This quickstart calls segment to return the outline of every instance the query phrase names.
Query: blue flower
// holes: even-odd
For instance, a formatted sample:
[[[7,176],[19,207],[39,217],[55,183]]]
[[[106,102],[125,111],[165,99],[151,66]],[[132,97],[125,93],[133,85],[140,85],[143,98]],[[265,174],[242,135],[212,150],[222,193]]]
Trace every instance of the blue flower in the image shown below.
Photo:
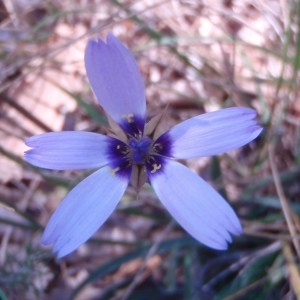
[[[146,104],[143,81],[134,58],[128,49],[114,35],[108,35],[106,44],[103,40],[89,40],[85,54],[85,62],[88,78],[94,93],[108,116],[115,135],[107,136],[98,133],[71,131],[46,133],[28,138],[25,143],[31,148],[24,155],[26,161],[38,167],[55,170],[87,169],[99,168],[70,191],[52,216],[44,232],[42,240],[44,245],[54,245],[53,251],[60,258],[72,252],[91,237],[113,212],[130,182],[137,182],[139,178],[146,177],[160,200],[172,216],[189,234],[202,243],[214,249],[226,249],[232,235],[239,235],[242,231],[239,220],[230,206],[212,187],[182,164],[174,160],[216,155],[247,144],[258,136],[262,129],[256,121],[256,112],[250,108],[240,107],[229,108],[196,116],[181,123],[155,138],[155,122],[146,123]]]

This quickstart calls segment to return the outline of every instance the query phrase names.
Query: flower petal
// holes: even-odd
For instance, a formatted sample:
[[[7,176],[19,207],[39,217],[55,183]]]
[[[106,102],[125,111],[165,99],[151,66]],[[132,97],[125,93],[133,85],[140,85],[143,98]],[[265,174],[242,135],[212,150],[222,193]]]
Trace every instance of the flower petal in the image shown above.
[[[163,145],[169,145],[169,155],[175,158],[186,159],[204,156],[210,156],[223,153],[247,144],[258,136],[262,130],[255,118],[257,114],[253,109],[242,107],[235,107],[231,108],[223,109],[217,111],[204,114],[197,116],[182,122],[172,128],[156,140]]]
[[[52,216],[44,232],[42,240],[45,245],[54,244],[54,250],[57,254],[58,258],[65,256],[73,251],[89,239],[106,220],[111,214],[123,195],[128,185],[130,174],[127,176],[119,176],[113,173],[109,167],[104,167],[91,175],[78,184],[65,198]]]
[[[146,112],[146,104],[143,81],[137,65],[133,56],[129,50],[114,36],[111,33],[107,38],[107,44],[100,39],[96,41],[90,40],[88,43],[85,54],[85,64],[88,78],[92,88],[99,102],[104,109],[116,122],[122,126],[133,121],[140,123],[141,130],[143,130]]]
[[[64,131],[62,132],[51,132],[38,135],[28,138],[25,142],[27,146],[34,148],[25,152],[24,156],[25,160],[33,165],[43,168],[58,170],[69,170],[94,168],[103,166],[109,162],[109,156],[107,155],[108,147],[114,139],[97,133],[73,131]]]
[[[159,170],[155,172],[148,172],[149,179],[158,197],[170,213],[177,221],[189,234],[202,243],[214,249],[227,249],[227,243],[231,241],[230,234],[239,235],[242,231],[240,223],[235,213],[229,205],[214,189],[198,176],[180,163],[166,159]]]

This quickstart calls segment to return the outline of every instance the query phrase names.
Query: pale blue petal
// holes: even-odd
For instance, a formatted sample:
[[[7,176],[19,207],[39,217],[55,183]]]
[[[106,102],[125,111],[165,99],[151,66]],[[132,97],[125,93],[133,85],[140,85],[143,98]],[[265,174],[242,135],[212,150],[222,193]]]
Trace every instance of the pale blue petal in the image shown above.
[[[111,34],[108,35],[106,43],[100,39],[96,41],[90,40],[88,43],[85,54],[85,65],[89,81],[98,101],[104,109],[117,123],[122,124],[125,122],[135,120],[144,122],[146,113],[146,104],[143,81],[137,65],[133,56],[129,50],[114,36]]]
[[[61,132],[51,132],[38,135],[28,138],[25,142],[27,146],[34,148],[25,152],[24,157],[26,161],[33,165],[43,168],[55,170],[73,170],[80,169],[97,168],[106,165],[109,161],[108,148],[113,138],[105,136],[100,134],[88,132],[68,131]]]
[[[200,115],[182,122],[172,128],[157,140],[163,144],[168,143],[170,146],[169,155],[175,158],[186,159],[204,156],[210,156],[220,154],[242,146],[248,143],[257,137],[261,133],[262,128],[258,123],[256,119],[256,113],[253,109],[242,107],[234,107],[220,110]]]
[[[198,176],[180,163],[166,159],[161,168],[154,173],[148,172],[150,182],[158,197],[173,217],[189,234],[202,243],[212,248],[221,250],[227,248],[227,243],[232,241],[230,234],[239,235],[242,231],[240,223],[235,213],[229,205],[214,189]]]
[[[82,244],[88,240],[107,219],[113,211],[123,195],[128,185],[130,176],[119,176],[113,173],[109,167],[104,167],[91,175],[78,184],[65,198],[52,216],[44,232],[42,240],[45,245],[55,244],[53,250],[57,255],[60,258],[72,252]]]

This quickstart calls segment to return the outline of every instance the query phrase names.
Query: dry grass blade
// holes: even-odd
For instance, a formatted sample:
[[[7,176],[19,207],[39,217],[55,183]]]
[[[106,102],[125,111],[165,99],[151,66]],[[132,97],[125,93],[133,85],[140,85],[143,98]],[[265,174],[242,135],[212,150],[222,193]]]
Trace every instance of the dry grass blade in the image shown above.
[[[294,253],[293,255],[292,250],[289,244],[285,243],[283,245],[283,253],[286,260],[287,269],[289,274],[289,278],[291,286],[298,300],[299,298],[300,300],[300,278],[299,267],[296,262],[294,258]]]
[[[131,294],[139,283],[142,276],[142,274],[150,257],[154,255],[160,243],[166,239],[166,238],[170,233],[174,226],[175,222],[173,221],[172,220],[160,234],[149,250],[142,264],[136,274],[131,283],[123,293],[122,291],[122,297],[119,299],[124,300],[130,299],[129,298]]]
[[[298,226],[294,224],[295,220],[298,224],[299,221],[293,213],[290,207],[287,199],[284,193],[283,189],[278,172],[275,162],[274,157],[274,148],[271,144],[268,148],[269,161],[273,176],[276,189],[282,208],[283,213],[290,233],[292,242],[294,246],[299,259],[300,259],[300,241],[297,235],[297,228]]]

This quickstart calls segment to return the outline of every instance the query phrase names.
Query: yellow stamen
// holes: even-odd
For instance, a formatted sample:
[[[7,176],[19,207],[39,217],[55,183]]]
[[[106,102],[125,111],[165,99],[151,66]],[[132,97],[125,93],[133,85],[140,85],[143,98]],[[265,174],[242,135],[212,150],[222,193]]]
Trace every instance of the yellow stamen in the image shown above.
[[[117,175],[116,174],[120,169],[120,167],[116,167],[118,168],[111,169],[110,171],[113,176]]]
[[[134,115],[132,114],[126,114],[122,116],[122,118],[127,119],[128,123],[133,123],[134,121]]]
[[[155,164],[157,163],[153,164],[152,163],[153,170],[151,170],[151,173],[154,173],[160,169],[161,169],[161,164]]]

